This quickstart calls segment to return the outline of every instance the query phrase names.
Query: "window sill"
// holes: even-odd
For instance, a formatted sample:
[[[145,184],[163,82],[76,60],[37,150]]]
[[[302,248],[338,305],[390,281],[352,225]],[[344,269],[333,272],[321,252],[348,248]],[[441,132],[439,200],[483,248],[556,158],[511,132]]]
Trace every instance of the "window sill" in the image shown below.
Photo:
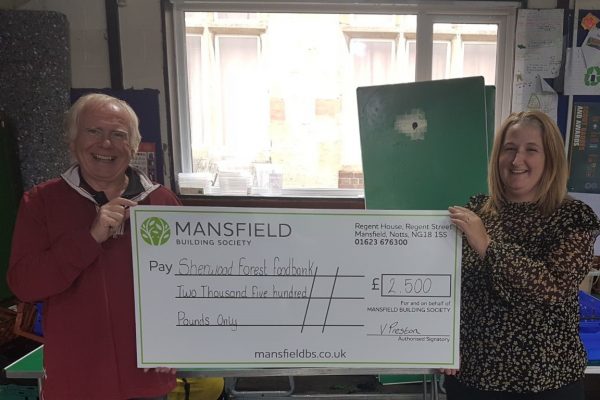
[[[281,189],[277,192],[273,192],[267,189],[251,188],[249,189],[243,188],[226,191],[223,191],[218,187],[199,188],[181,187],[179,193],[182,195],[199,195],[229,197],[231,196],[244,197],[248,196],[253,197],[303,197],[326,198],[364,198],[364,189],[358,189],[319,188],[305,189]]]
[[[227,196],[221,195],[217,196],[211,195],[178,195],[184,205],[188,206],[227,207],[249,207],[272,208],[297,208],[320,209],[365,209],[364,198],[354,197],[313,197],[253,196]]]

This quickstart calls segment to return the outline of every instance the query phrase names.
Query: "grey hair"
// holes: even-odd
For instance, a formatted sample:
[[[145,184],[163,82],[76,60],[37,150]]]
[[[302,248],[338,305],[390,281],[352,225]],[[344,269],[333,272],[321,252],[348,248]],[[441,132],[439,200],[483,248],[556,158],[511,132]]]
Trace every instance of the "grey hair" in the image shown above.
[[[136,113],[127,102],[105,94],[97,93],[92,93],[80,97],[71,107],[66,113],[64,125],[65,132],[70,143],[74,142],[78,134],[79,119],[82,112],[91,109],[99,109],[105,106],[110,105],[115,106],[126,114],[128,118],[126,122],[128,126],[129,139],[129,143],[133,156],[137,153],[141,139],[141,135],[139,131],[139,120]]]

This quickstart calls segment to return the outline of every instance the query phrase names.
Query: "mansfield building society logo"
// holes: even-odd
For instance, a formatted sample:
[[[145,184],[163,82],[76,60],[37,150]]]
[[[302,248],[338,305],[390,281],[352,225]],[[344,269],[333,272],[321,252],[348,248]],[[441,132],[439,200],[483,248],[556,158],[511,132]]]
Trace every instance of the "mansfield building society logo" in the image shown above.
[[[147,217],[140,226],[140,234],[144,242],[152,246],[162,246],[170,240],[171,236],[175,236],[174,244],[180,246],[203,246],[207,245],[232,246],[250,246],[253,238],[289,238],[292,234],[292,226],[286,223],[223,221],[175,221],[173,228],[163,219],[158,217]]]
[[[149,245],[158,246],[163,245],[168,242],[171,235],[171,229],[168,223],[164,220],[160,218],[156,217],[152,217],[145,219],[141,226],[140,231],[142,239]]]

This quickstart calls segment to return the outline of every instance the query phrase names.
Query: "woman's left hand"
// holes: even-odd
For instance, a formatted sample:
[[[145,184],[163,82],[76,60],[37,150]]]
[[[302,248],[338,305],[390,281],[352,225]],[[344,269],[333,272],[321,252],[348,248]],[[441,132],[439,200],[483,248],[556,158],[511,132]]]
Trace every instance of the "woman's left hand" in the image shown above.
[[[447,375],[456,376],[459,371],[458,369],[440,369],[438,370],[440,374]]]
[[[482,221],[479,216],[472,211],[466,208],[458,206],[453,206],[448,209],[450,213],[450,219],[465,235],[469,244],[478,254],[482,260],[485,256],[486,252],[491,240]]]

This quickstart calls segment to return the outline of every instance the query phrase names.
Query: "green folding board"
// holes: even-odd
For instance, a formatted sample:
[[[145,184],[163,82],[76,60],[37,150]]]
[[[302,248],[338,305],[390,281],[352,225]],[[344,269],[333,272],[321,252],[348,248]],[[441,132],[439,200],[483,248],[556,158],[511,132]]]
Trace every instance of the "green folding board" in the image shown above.
[[[486,116],[486,92],[482,76],[457,79],[365,87],[358,88],[357,93],[366,205],[368,209],[437,210],[466,203],[470,195],[487,192],[488,134]]]
[[[488,159],[492,149],[495,135],[495,98],[496,90],[494,86],[485,86],[486,110],[487,127],[488,155]]]

